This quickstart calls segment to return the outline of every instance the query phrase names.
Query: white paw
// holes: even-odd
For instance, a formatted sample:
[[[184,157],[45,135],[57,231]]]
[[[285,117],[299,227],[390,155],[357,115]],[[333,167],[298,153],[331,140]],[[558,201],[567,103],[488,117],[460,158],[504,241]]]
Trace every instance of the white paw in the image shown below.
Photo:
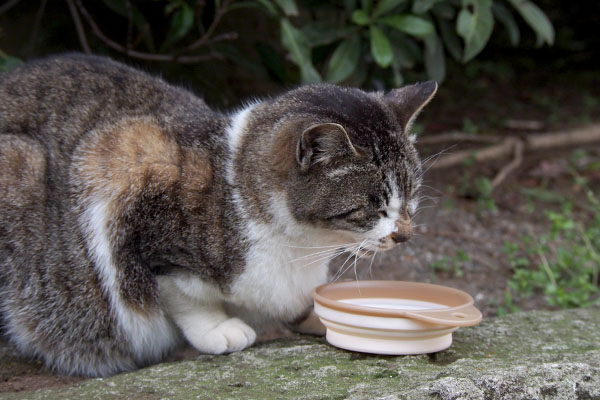
[[[242,350],[252,345],[256,338],[256,334],[254,330],[238,318],[231,318],[220,323],[213,329],[197,337],[189,338],[192,345],[198,350],[205,353],[214,354],[220,354],[233,352]]]

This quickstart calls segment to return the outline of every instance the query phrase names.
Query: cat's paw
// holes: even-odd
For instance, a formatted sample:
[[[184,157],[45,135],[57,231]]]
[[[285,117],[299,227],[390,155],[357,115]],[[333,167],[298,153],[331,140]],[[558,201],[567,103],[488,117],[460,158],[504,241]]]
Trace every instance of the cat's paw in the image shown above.
[[[238,318],[230,318],[220,323],[214,328],[197,337],[188,338],[193,346],[198,350],[204,353],[217,354],[229,353],[242,350],[252,345],[256,338],[256,333],[252,328]]]

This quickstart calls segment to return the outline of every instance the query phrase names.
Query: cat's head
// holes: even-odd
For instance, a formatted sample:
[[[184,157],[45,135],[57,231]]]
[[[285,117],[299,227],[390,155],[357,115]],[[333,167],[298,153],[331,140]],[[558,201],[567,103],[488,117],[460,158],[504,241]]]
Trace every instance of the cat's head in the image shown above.
[[[364,242],[365,248],[371,250],[387,250],[409,239],[412,233],[412,218],[418,206],[418,193],[422,178],[421,164],[410,134],[410,127],[416,116],[435,94],[437,87],[436,82],[426,82],[393,90],[386,94],[380,92],[368,93],[357,89],[326,85],[310,85],[291,91],[275,100],[260,113],[272,113],[264,117],[263,124],[275,124],[271,128],[278,132],[272,137],[266,157],[274,180],[274,194],[270,194],[271,214],[279,214],[278,218],[288,215],[289,222],[337,233],[347,241]]]

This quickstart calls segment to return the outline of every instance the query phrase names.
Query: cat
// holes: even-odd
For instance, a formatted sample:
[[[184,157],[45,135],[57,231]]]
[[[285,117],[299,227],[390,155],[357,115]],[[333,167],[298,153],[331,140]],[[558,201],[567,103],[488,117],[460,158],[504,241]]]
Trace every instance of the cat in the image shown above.
[[[214,111],[192,93],[146,73],[104,57],[78,54],[66,54],[33,61],[0,76],[0,299],[4,332],[23,355],[40,359],[57,373],[101,377],[158,363],[186,341],[202,353],[220,354],[241,350],[253,344],[259,324],[274,321],[293,323],[299,331],[323,334],[323,328],[310,310],[312,289],[328,280],[328,262],[343,251],[364,255],[387,250],[411,237],[411,217],[417,207],[422,170],[409,127],[437,90],[436,82],[425,82],[393,90],[386,94],[327,84],[300,86],[271,99],[253,102],[230,114]]]

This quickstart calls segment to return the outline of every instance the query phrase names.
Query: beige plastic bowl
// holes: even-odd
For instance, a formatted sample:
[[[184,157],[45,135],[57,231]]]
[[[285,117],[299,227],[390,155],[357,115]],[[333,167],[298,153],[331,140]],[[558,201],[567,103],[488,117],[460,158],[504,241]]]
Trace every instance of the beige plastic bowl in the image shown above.
[[[329,343],[337,347],[349,350],[369,353],[393,355],[433,353],[448,348],[452,342],[452,334],[458,327],[476,325],[482,320],[482,313],[473,306],[474,300],[469,294],[453,288],[431,284],[397,281],[353,281],[328,284],[317,287],[313,292],[315,312],[327,329],[326,338]]]

